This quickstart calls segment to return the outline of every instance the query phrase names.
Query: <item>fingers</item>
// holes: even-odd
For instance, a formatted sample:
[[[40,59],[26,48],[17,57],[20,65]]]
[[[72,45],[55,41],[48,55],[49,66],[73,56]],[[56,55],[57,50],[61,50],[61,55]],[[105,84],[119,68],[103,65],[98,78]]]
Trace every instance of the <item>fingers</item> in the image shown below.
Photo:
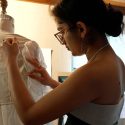
[[[27,61],[35,67],[38,68],[39,66],[39,64],[34,60],[36,59],[32,59],[26,58]]]
[[[43,69],[35,69],[25,75],[29,76],[31,78],[41,82],[43,82],[44,78],[42,76],[41,70]],[[39,76],[39,74],[40,74],[40,75]]]
[[[18,43],[16,39],[17,38],[9,38],[4,41],[6,42],[3,42],[3,51],[5,52],[7,59],[11,60],[12,62],[12,57],[14,62],[17,58],[19,53],[19,48]],[[9,61],[8,60],[8,62],[9,62]]]
[[[43,75],[41,74],[42,70],[41,68],[36,68],[34,69],[30,72],[27,73],[27,75],[33,74],[34,73],[39,73],[39,74]]]
[[[9,45],[13,45],[14,43],[18,43],[17,40],[17,38],[15,37],[13,38],[7,38],[4,43],[7,43]]]
[[[13,46],[17,46],[18,43],[16,38],[6,38],[8,39],[4,40],[3,45],[7,47],[9,47],[13,45]]]
[[[40,69],[45,68],[41,66],[39,62],[36,58],[34,59],[32,59],[26,58],[27,61],[36,68]]]
[[[32,74],[27,75],[31,78],[41,82],[43,82],[43,78],[38,76],[39,75],[33,74]]]

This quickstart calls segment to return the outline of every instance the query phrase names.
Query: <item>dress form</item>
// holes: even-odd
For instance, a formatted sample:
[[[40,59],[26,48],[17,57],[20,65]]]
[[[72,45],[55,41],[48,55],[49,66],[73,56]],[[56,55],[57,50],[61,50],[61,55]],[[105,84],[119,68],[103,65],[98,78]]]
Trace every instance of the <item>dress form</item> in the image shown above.
[[[2,9],[0,15],[0,31],[3,32],[14,33],[14,18],[6,14],[6,10],[7,6],[8,5],[6,0],[1,0],[1,7]]]
[[[24,81],[34,100],[37,100],[43,96],[46,92],[47,91],[45,86],[41,85],[37,82],[29,78],[24,75],[27,71],[27,69],[30,70],[33,68],[27,62],[25,58],[25,54],[29,55],[31,52],[33,57],[34,56],[38,57],[38,60],[42,60],[40,62],[42,66],[46,67],[42,53],[37,43],[27,38],[20,35],[14,33],[14,18],[6,14],[6,9],[5,5],[7,6],[8,5],[4,3],[4,4],[0,4],[5,6],[3,8],[2,6],[2,11],[0,15],[0,125],[23,125],[23,124],[20,120],[17,113],[16,112],[11,95],[9,84],[8,75],[6,68],[6,66],[3,66],[5,62],[4,61],[5,56],[2,50],[2,46],[3,40],[7,38],[8,37],[16,37],[19,42],[19,45],[21,49],[21,53],[20,53],[18,58],[18,62],[20,69],[21,74]],[[27,47],[29,49],[27,54]]]
[[[10,33],[14,33],[14,21],[13,17],[10,16],[6,14],[1,14],[0,17],[0,31],[3,32],[8,33],[6,32]]]

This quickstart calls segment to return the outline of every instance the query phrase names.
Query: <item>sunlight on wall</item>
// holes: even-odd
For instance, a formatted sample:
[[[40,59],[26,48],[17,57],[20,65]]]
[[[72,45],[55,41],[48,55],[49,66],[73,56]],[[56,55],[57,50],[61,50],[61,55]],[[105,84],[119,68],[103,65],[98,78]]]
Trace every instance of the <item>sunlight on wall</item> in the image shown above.
[[[125,35],[119,35],[121,36],[114,38],[116,37],[109,37],[109,40],[110,44],[116,53],[123,61],[125,64]]]
[[[39,4],[35,3],[31,3],[13,0],[8,0],[7,14],[11,15],[14,18],[15,22],[15,33],[22,35],[37,42],[40,46],[42,48],[51,48],[52,50],[52,77],[57,80],[58,72],[70,72],[71,70],[71,53],[66,50],[64,46],[60,45],[60,44],[56,39],[53,34],[57,32],[56,25],[55,21],[54,21],[53,17],[50,16],[48,8],[48,5]]]

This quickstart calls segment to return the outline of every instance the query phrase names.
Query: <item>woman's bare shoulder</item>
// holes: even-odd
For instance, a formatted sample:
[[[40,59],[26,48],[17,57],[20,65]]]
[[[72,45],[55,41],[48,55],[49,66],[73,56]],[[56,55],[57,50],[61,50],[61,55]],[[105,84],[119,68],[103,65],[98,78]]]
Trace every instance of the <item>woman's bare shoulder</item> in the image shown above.
[[[77,81],[86,81],[90,83],[91,85],[95,85],[95,86],[101,82],[101,83],[107,79],[107,77],[108,77],[112,74],[114,73],[115,69],[113,69],[112,64],[111,65],[110,61],[104,61],[106,62],[101,61],[97,61],[95,62],[87,63],[87,64],[79,68],[75,71],[74,72],[70,77],[73,79],[77,79]]]

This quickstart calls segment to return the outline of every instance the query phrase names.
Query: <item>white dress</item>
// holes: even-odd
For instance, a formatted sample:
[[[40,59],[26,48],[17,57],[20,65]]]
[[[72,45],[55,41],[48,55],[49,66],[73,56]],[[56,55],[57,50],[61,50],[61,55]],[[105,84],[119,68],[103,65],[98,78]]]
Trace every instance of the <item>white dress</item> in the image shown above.
[[[45,94],[47,93],[47,91],[46,86],[42,85],[36,81],[30,78],[25,75],[27,71],[31,71],[33,68],[33,66],[29,64],[26,60],[26,57],[35,58],[37,58],[42,66],[45,67],[46,67],[46,64],[45,64],[43,55],[41,50],[37,43],[33,41],[31,41],[23,37],[19,36],[15,34],[11,34],[11,36],[15,36],[17,37],[20,44],[19,45],[20,49],[20,53],[18,59],[18,66],[19,64],[21,74],[24,81],[33,98],[35,101],[39,99]],[[0,125],[23,125],[23,124],[20,120],[17,113],[16,114],[16,110],[14,106],[9,87],[8,73],[7,72],[5,64],[5,56],[3,52],[2,45],[0,48]],[[2,42],[2,39],[6,37],[7,35],[7,34],[1,37],[0,38],[0,42]],[[48,125],[50,123],[46,124]]]

